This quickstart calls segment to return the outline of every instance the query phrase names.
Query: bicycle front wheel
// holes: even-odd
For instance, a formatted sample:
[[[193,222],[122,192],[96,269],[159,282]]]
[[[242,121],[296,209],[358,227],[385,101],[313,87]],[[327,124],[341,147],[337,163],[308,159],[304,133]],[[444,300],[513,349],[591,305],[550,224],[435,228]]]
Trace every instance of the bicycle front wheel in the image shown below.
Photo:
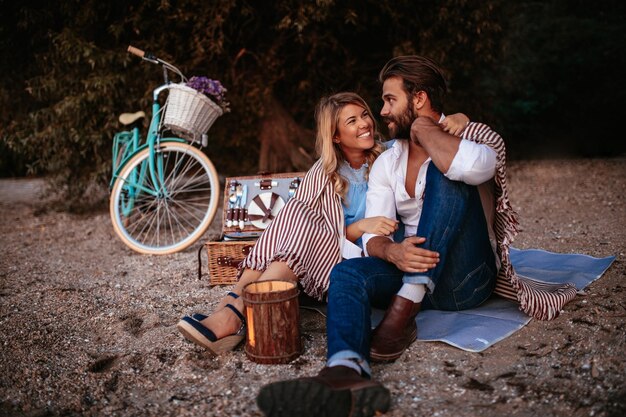
[[[115,231],[125,244],[135,251],[146,254],[169,254],[183,250],[193,244],[206,232],[216,213],[219,195],[219,179],[212,163],[204,153],[188,144],[176,142],[161,142],[159,148],[154,152],[153,169],[150,169],[150,148],[143,149],[135,155],[124,165],[113,185],[110,201],[110,214]]]

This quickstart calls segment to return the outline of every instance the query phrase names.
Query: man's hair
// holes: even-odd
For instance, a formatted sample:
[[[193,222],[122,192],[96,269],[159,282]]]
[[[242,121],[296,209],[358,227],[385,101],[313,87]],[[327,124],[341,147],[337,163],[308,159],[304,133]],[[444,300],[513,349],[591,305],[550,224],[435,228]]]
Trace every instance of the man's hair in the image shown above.
[[[446,82],[441,70],[435,62],[425,57],[413,55],[409,56],[401,56],[395,57],[388,61],[379,74],[379,81],[382,83],[389,78],[394,77],[398,77],[402,79],[405,90],[410,103],[412,97],[420,91],[425,91],[430,99],[431,107],[440,114],[443,110],[443,104],[447,89]]]

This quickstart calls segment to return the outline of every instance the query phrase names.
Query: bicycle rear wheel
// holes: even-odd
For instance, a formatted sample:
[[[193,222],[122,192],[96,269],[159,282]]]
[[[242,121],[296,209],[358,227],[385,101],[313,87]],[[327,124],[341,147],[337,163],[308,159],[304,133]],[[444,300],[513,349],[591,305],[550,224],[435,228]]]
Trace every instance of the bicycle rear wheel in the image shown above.
[[[217,173],[212,163],[204,153],[189,144],[176,142],[162,142],[154,156],[154,171],[149,170],[150,148],[143,149],[130,159],[121,170],[113,186],[110,201],[110,213],[115,232],[127,246],[138,252],[148,254],[169,254],[183,250],[193,244],[206,232],[216,213],[219,195],[219,182]]]

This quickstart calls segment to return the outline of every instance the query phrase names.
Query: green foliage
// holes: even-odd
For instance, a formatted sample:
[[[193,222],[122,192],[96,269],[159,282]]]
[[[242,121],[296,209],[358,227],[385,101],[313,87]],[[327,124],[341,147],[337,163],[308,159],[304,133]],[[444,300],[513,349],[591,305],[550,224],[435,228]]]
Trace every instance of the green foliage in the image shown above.
[[[36,174],[49,174],[58,180],[68,202],[80,200],[88,184],[107,185],[110,174],[111,138],[118,129],[117,115],[124,111],[148,110],[151,91],[163,81],[159,69],[125,53],[130,43],[180,67],[188,76],[203,75],[220,80],[227,88],[233,111],[220,118],[209,133],[211,144],[206,151],[223,175],[239,175],[256,172],[258,122],[273,99],[284,105],[302,126],[313,128],[313,108],[321,95],[349,89],[362,94],[377,112],[380,106],[377,72],[388,59],[397,54],[421,53],[436,58],[447,71],[451,92],[446,112],[464,111],[474,120],[484,120],[508,135],[509,149],[522,149],[532,137],[570,132],[570,121],[582,118],[591,105],[598,109],[594,117],[624,97],[623,85],[612,85],[624,69],[624,30],[623,7],[615,1],[603,2],[590,12],[585,1],[507,2],[500,0],[394,0],[281,0],[270,2],[247,0],[130,0],[94,1],[60,0],[55,7],[41,7],[38,1],[12,2],[0,0],[4,21],[0,28],[0,53],[9,59],[1,63],[0,104],[6,111],[0,114],[1,168],[4,175],[23,169]],[[545,128],[557,120],[554,130]],[[308,150],[312,144],[298,143]]]

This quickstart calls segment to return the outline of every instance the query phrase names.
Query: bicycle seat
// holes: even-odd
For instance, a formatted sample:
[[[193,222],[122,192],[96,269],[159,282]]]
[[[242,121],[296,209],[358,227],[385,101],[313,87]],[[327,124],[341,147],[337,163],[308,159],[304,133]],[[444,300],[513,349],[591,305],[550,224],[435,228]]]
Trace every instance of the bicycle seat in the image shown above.
[[[122,113],[119,117],[119,121],[124,125],[130,125],[141,119],[145,117],[145,113],[143,111],[139,111],[135,113]]]

